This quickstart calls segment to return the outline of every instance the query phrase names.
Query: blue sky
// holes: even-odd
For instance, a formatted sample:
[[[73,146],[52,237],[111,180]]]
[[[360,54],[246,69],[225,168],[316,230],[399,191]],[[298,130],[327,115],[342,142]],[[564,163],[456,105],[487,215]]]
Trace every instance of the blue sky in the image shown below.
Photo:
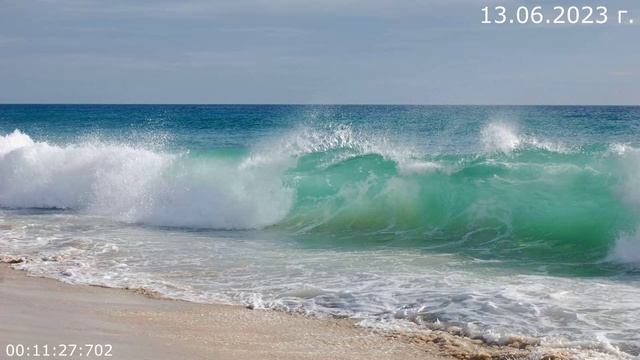
[[[182,1],[146,0],[0,0],[0,102],[5,103],[332,103],[457,104],[640,104],[640,2],[631,0],[605,1],[610,9],[626,9],[638,19],[637,25],[514,26],[482,25],[481,6],[501,4],[512,8],[524,2],[509,0],[392,0],[188,0]],[[538,5],[584,5],[588,1],[540,1]]]

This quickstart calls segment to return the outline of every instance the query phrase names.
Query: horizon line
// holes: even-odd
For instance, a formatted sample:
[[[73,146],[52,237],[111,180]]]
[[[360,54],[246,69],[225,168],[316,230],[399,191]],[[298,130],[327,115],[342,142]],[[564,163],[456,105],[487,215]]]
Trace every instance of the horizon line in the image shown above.
[[[446,104],[424,103],[244,103],[240,102],[236,103],[138,103],[97,102],[95,103],[49,102],[6,102],[8,103],[0,102],[0,106],[13,105],[62,105],[85,106],[112,106],[116,105],[127,106],[439,106],[443,107],[448,106],[464,106],[487,107],[506,107],[508,106],[515,107],[542,106],[549,107],[640,107],[640,104]]]

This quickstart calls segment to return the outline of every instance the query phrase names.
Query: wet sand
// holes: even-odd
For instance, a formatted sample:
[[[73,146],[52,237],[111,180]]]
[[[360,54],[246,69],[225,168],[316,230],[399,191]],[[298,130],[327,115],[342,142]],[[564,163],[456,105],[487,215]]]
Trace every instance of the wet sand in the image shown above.
[[[12,270],[5,264],[0,264],[0,358],[4,358],[6,344],[42,345],[73,344],[112,344],[113,359],[361,359],[499,359],[525,356],[528,351],[511,347],[492,347],[470,339],[438,331],[427,331],[412,335],[384,332],[359,327],[351,320],[320,319],[274,311],[251,310],[240,306],[201,304],[154,298],[129,290],[69,285],[50,279],[30,277],[24,272]]]

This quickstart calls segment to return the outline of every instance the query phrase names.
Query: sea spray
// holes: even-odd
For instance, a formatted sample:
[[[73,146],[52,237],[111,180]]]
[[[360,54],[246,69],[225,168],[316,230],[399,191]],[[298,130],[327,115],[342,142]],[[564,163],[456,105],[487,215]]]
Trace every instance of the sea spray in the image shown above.
[[[19,130],[0,139],[0,174],[0,204],[5,207],[73,209],[92,214],[112,217],[117,220],[165,226],[187,226],[217,228],[255,228],[273,224],[287,214],[291,194],[281,187],[280,170],[259,165],[242,167],[216,159],[192,160],[185,155],[157,152],[125,144],[101,143],[82,143],[60,146],[33,141]]]
[[[371,236],[384,238],[386,233],[401,231],[402,237],[387,237],[394,245],[433,248],[487,258],[542,258],[558,262],[569,256],[580,262],[604,260],[619,236],[633,230],[637,223],[633,186],[635,173],[626,173],[637,156],[581,149],[557,152],[530,137],[522,137],[502,123],[489,123],[485,129],[483,141],[496,147],[485,153],[455,156],[419,154],[409,146],[392,146],[389,140],[355,132],[348,126],[297,129],[284,137],[263,143],[245,154],[204,156],[148,150],[144,147],[98,141],[60,145],[37,142],[18,130],[0,139],[0,171],[0,204],[5,207],[73,209],[122,221],[154,225],[220,229],[251,229],[271,226],[298,233],[330,233],[348,242]]]

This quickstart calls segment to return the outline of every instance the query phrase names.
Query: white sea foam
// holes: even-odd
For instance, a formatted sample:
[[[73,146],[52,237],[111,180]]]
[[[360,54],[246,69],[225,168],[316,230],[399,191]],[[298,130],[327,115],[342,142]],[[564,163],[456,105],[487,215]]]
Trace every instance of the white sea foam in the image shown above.
[[[240,238],[217,238],[205,233],[170,231],[152,228],[131,228],[124,239],[114,235],[123,233],[96,219],[74,218],[91,229],[90,238],[83,242],[49,244],[34,260],[17,266],[38,275],[54,277],[70,283],[86,283],[117,287],[146,288],[174,298],[202,302],[235,303],[263,309],[279,309],[322,316],[333,315],[354,317],[364,321],[360,324],[388,330],[405,331],[429,328],[445,330],[456,327],[464,335],[493,344],[508,344],[519,342],[542,343],[530,359],[541,359],[548,353],[567,354],[568,359],[632,359],[617,346],[624,341],[633,344],[637,339],[637,287],[616,280],[516,275],[491,271],[479,271],[473,266],[465,270],[464,259],[450,255],[431,255],[399,250],[337,251],[318,249],[309,251],[264,239]],[[53,229],[35,225],[25,237],[33,239],[36,234],[48,234]],[[73,222],[65,221],[62,230],[70,237],[78,237]],[[57,221],[40,218],[45,227],[51,226]],[[545,334],[543,338],[528,338],[537,334]],[[610,294],[616,294],[617,298],[612,304]],[[632,353],[636,348],[625,348]]]
[[[284,218],[292,205],[293,197],[292,191],[283,185],[281,179],[281,168],[267,164],[239,167],[235,165],[216,163],[216,161],[204,161],[186,166],[182,164],[173,168],[178,174],[158,182],[153,191],[153,207],[137,218],[144,222],[157,225],[237,229],[259,228],[274,224]]]
[[[634,233],[628,233],[624,232],[619,235],[615,242],[615,246],[611,249],[607,258],[608,261],[626,264],[636,264],[640,265],[640,237],[637,231]]]
[[[616,159],[616,170],[621,182],[618,187],[617,194],[621,202],[626,203],[636,214],[640,214],[640,173],[638,170],[640,167],[640,150],[637,149],[627,144],[612,144],[609,148],[609,152],[615,155]],[[640,264],[640,227],[634,231],[630,232],[626,231],[619,234],[612,249],[610,250],[607,260],[614,262],[630,264]]]
[[[378,154],[396,162],[400,173],[408,175],[436,170],[439,166],[434,163],[414,159],[406,147],[391,144],[385,137],[373,137],[346,126],[328,126],[324,128],[306,128],[296,129],[284,137],[269,140],[257,146],[246,159],[237,163],[211,158],[191,158],[184,154],[174,154],[150,149],[143,146],[106,142],[95,139],[64,145],[36,142],[18,130],[0,138],[0,206],[16,208],[54,208],[79,210],[91,214],[108,216],[122,221],[167,226],[178,226],[235,229],[260,228],[277,223],[287,215],[293,203],[293,191],[282,183],[282,173],[295,165],[300,156],[311,153],[339,150],[332,162],[341,161],[346,157],[373,154]]]
[[[433,161],[423,160],[424,155],[419,152],[412,144],[388,137],[383,134],[373,134],[369,132],[355,129],[348,125],[339,125],[329,124],[321,127],[303,127],[295,129],[283,137],[269,139],[258,146],[258,151],[254,152],[253,156],[245,162],[243,166],[266,162],[273,163],[275,159],[292,161],[306,154],[340,150],[323,165],[328,166],[353,157],[364,155],[379,155],[388,160],[395,162],[399,173],[403,175],[412,175],[428,173],[442,169],[441,165]]]
[[[74,209],[93,214],[109,216],[123,221],[147,223],[157,225],[223,228],[256,228],[273,224],[285,216],[291,203],[291,194],[280,182],[280,168],[264,164],[240,168],[220,161],[184,161],[183,156],[149,150],[124,144],[112,144],[96,142],[59,146],[33,140],[18,130],[0,139],[0,206],[19,208],[51,208]]]
[[[379,135],[375,136],[365,131],[357,130],[347,124],[327,124],[322,126],[302,126],[294,129],[284,135],[280,134],[276,137],[267,138],[256,146],[253,156],[262,155],[256,158],[266,160],[276,158],[297,158],[306,154],[340,150],[347,152],[346,156],[354,156],[372,154],[379,154],[392,160],[409,154],[405,147],[395,143],[385,136]],[[344,154],[336,154],[338,161],[344,158]]]
[[[4,136],[0,136],[0,156],[3,156],[8,153],[14,150],[22,147],[29,146],[34,144],[32,139],[27,135],[16,129],[13,133]]]
[[[398,162],[398,169],[400,174],[404,175],[408,175],[423,174],[439,170],[443,167],[439,164],[434,162],[427,161],[413,160],[407,160],[405,161]]]

